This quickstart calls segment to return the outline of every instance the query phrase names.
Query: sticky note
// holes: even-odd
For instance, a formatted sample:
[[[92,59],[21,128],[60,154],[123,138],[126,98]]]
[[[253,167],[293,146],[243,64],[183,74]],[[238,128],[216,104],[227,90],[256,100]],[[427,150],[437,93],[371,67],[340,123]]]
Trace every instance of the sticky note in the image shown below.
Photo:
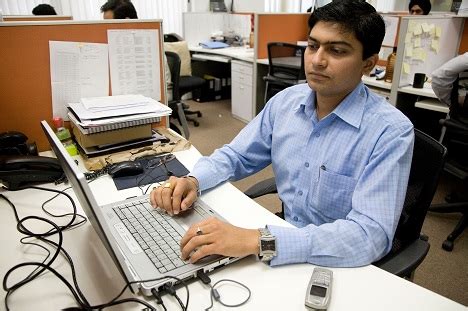
[[[440,26],[436,26],[435,29],[435,35],[438,39],[441,35],[442,30]]]
[[[405,44],[409,44],[410,43],[413,36],[412,37],[412,33],[407,33],[405,37]]]
[[[412,57],[413,55],[413,50],[412,46],[406,46],[405,51],[405,56],[408,57]]]
[[[409,64],[404,62],[403,65],[402,70],[403,68],[403,73],[405,74],[409,74],[410,72],[410,66]]]
[[[431,47],[433,51],[434,50],[437,55],[439,51],[439,41],[437,39],[433,39],[431,43]]]
[[[421,45],[421,38],[415,38],[414,41],[414,47],[420,47]]]
[[[421,35],[422,33],[422,29],[420,24],[418,24],[414,27],[413,34],[416,35]]]
[[[422,23],[421,26],[422,30],[424,33],[428,33],[430,31],[430,27],[429,24],[425,23]]]

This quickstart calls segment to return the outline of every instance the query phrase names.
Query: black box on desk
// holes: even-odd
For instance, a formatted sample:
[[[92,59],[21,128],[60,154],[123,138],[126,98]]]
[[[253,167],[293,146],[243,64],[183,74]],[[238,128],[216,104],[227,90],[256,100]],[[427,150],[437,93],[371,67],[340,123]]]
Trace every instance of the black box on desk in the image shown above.
[[[213,101],[222,99],[222,88],[221,79],[210,75],[204,75],[205,82],[204,86],[199,89],[193,91],[193,99],[199,102]]]

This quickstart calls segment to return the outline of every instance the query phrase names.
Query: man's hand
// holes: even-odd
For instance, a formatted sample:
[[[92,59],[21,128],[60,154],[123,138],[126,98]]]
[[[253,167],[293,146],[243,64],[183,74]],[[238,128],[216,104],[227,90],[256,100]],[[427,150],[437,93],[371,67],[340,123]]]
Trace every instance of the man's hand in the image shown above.
[[[197,198],[198,192],[198,181],[193,177],[179,178],[171,176],[167,182],[161,186],[153,189],[150,195],[150,200],[151,204],[154,208],[158,207],[163,209],[171,215],[175,215],[190,208]]]
[[[190,227],[181,241],[181,253],[183,260],[189,259],[193,263],[206,256],[215,254],[220,255],[238,257],[253,254],[258,254],[259,250],[258,242],[260,234],[257,229],[247,229],[236,227],[212,217]]]

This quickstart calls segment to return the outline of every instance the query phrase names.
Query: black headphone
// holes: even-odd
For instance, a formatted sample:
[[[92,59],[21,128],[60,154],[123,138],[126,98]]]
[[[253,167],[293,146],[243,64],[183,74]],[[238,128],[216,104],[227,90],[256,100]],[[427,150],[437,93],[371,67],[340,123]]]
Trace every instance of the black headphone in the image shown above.
[[[25,134],[17,131],[9,131],[0,134],[0,155],[38,155],[37,147],[34,142],[30,143],[27,142],[28,138]]]

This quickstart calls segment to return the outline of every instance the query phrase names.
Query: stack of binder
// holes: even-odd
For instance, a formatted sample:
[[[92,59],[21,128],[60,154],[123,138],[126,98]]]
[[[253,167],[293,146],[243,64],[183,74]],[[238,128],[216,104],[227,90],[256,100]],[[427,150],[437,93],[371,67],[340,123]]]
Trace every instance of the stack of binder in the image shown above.
[[[152,131],[152,124],[160,121],[161,117],[170,115],[172,109],[150,98],[145,97],[141,95],[119,95],[113,96],[89,98],[84,98],[78,103],[73,103],[69,104],[68,111],[72,132],[79,147],[84,155],[89,157],[96,156],[129,148],[133,148],[139,145],[150,144],[159,139],[164,139]]]

